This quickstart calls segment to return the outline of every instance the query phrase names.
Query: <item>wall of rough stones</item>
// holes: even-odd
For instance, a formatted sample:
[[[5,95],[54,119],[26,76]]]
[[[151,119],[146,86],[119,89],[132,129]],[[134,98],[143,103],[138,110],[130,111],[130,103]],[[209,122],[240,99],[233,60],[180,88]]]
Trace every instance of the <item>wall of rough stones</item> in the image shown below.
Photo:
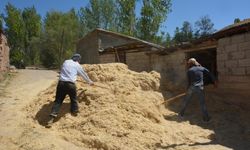
[[[7,72],[9,69],[9,49],[7,41],[7,39],[4,35],[0,33],[0,80],[2,80],[3,76],[3,74]]]
[[[217,67],[219,74],[219,78],[220,84],[223,88],[234,89],[243,90],[247,90],[247,88],[249,92],[250,82],[250,32],[247,32],[247,33],[236,35],[230,37],[226,37],[219,40],[217,50]]]

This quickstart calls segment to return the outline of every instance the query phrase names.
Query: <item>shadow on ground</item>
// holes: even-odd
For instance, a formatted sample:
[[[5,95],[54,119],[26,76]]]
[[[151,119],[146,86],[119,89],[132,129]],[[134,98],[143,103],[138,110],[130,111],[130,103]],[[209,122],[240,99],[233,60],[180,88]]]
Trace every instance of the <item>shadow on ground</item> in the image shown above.
[[[51,112],[52,107],[54,103],[52,100],[51,102],[43,105],[36,114],[35,117],[35,118],[38,122],[40,125],[45,126],[47,125],[47,123],[50,119],[49,115]],[[70,102],[69,97],[66,97],[63,104],[62,104],[58,115],[57,118],[55,118],[54,122],[56,122],[58,121],[68,113],[70,113]],[[90,102],[87,98],[85,91],[80,91],[77,97],[82,99],[77,100],[79,101],[79,103],[83,102],[87,105],[91,104],[90,103]]]
[[[176,148],[179,146],[186,145],[188,146],[218,144],[236,150],[244,150],[249,149],[250,145],[250,118],[249,116],[250,110],[243,109],[242,107],[228,103],[228,99],[233,97],[218,94],[211,92],[206,92],[206,102],[210,116],[212,117],[211,122],[207,123],[202,122],[202,116],[198,100],[195,96],[190,103],[185,113],[184,118],[180,118],[179,116],[175,115],[168,116],[164,116],[165,119],[169,121],[173,121],[177,122],[188,121],[193,125],[197,125],[205,129],[213,130],[215,134],[208,138],[212,141],[206,143],[196,143],[191,145],[183,143],[184,144],[175,144],[166,146],[158,145],[159,148],[165,149]],[[174,101],[169,102],[165,107],[177,113],[179,112],[181,104],[183,99],[181,98]],[[235,97],[236,102],[240,97]]]
[[[46,125],[50,118],[49,115],[51,111],[52,105],[53,107],[53,102],[48,103],[50,104],[44,104],[41,108],[37,113],[35,117],[35,118],[38,122],[40,125],[45,126],[46,126]],[[60,111],[57,118],[55,118],[54,122],[56,122],[62,118],[66,113],[70,113],[70,103],[63,103],[61,107]]]

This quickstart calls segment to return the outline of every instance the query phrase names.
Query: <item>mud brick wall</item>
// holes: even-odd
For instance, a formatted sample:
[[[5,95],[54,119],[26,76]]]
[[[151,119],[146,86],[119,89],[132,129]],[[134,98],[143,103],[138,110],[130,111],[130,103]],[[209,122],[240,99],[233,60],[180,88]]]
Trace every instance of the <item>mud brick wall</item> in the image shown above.
[[[248,90],[249,92],[250,82],[250,32],[247,32],[247,33],[236,35],[230,37],[226,37],[219,40],[218,44],[217,53],[217,67],[219,74],[219,76],[220,86],[224,88],[225,89],[235,89],[230,91],[241,91]]]
[[[3,74],[9,70],[9,48],[7,44],[7,40],[5,36],[2,34],[0,34],[0,80],[2,80],[3,76]]]

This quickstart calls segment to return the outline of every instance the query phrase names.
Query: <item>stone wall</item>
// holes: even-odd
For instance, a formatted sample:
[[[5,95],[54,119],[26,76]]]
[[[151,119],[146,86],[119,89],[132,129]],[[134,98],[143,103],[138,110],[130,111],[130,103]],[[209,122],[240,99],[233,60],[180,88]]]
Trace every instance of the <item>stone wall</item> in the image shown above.
[[[126,53],[126,64],[127,64],[129,69],[139,72],[144,71],[151,71],[150,62],[149,56],[144,53],[146,52],[139,52],[135,53]]]
[[[99,44],[100,48],[106,49],[105,48],[117,46],[131,43],[134,43],[135,41],[131,39],[127,38],[125,38],[118,36],[114,34],[108,34],[100,32],[98,34],[99,41],[98,41],[100,45]]]
[[[4,73],[8,71],[9,69],[9,48],[7,44],[7,40],[5,36],[4,35],[0,33],[0,81],[2,78]]]
[[[186,54],[183,52],[176,52],[172,53],[169,55],[154,55],[156,54],[148,55],[144,53],[146,52],[137,52],[135,53],[126,53],[126,65],[127,63],[129,69],[139,72],[143,71],[147,71],[148,72],[153,70],[159,72],[161,75],[163,80],[162,85],[164,87],[173,87],[171,88],[178,87],[186,87],[186,68],[185,64]],[[104,54],[99,56],[100,60],[100,63],[110,63],[115,62],[115,55],[113,54]]]
[[[81,54],[82,55],[82,59],[81,63],[93,64],[102,63],[104,63],[102,61],[105,63],[107,63],[107,61],[109,61],[110,56],[106,56],[109,57],[105,61],[106,54],[99,57],[99,50],[115,46],[131,43],[134,43],[135,41],[131,39],[118,36],[114,34],[109,34],[101,32],[100,32],[97,30],[96,30],[87,35],[83,38],[77,43],[77,52]],[[101,59],[105,59],[104,60],[99,60]],[[113,61],[111,62],[116,62],[114,61]]]
[[[86,37],[82,39],[78,42],[76,47],[77,51],[77,53],[81,54],[82,57],[81,62],[83,64],[94,64],[99,63],[99,55],[98,50],[99,48],[98,43],[97,34],[95,31],[95,33],[87,35]]]
[[[138,52],[134,53],[126,53],[126,64],[127,64],[129,69],[135,71],[139,72],[144,71],[151,71],[150,62],[150,57],[143,52]],[[112,63],[116,62],[115,55],[116,54],[104,54],[99,56],[100,62],[101,63]]]
[[[178,52],[171,53],[170,55],[152,55],[151,58],[151,64],[152,70],[154,70],[160,73],[161,75],[161,85],[162,89],[175,90],[175,89],[184,88],[187,86],[186,83],[186,67],[185,63],[186,59],[186,54],[183,52],[178,51]]]
[[[104,54],[99,56],[100,63],[111,63],[115,62],[115,55],[113,54]]]
[[[231,37],[227,37],[220,39],[218,43],[217,54],[217,68],[219,73],[219,77],[220,85],[223,89],[235,89],[230,91],[245,91],[243,90],[249,91],[250,83],[250,32],[247,33],[243,34],[235,35]]]

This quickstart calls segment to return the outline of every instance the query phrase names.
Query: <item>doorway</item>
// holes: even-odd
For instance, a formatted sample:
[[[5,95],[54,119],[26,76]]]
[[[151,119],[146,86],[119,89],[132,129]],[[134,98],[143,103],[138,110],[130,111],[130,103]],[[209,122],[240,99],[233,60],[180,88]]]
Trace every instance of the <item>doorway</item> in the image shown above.
[[[197,51],[187,52],[187,61],[190,58],[195,58],[201,65],[202,66],[206,68],[214,75],[217,80],[218,78],[217,65],[216,52],[216,48],[211,48],[213,49],[209,49]]]

